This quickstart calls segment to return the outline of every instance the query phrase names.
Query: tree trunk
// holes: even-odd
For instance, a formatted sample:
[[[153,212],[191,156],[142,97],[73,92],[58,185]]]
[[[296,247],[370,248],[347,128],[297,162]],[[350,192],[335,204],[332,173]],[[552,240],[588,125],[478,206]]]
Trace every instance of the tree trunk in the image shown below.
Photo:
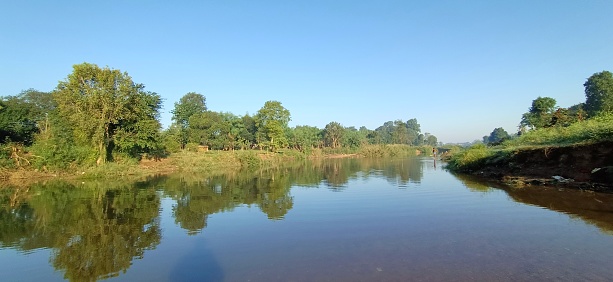
[[[104,141],[103,141],[99,143],[99,149],[98,147],[99,153],[98,151],[99,156],[96,162],[97,165],[101,165],[101,164],[105,163],[106,159],[106,146],[104,145]]]

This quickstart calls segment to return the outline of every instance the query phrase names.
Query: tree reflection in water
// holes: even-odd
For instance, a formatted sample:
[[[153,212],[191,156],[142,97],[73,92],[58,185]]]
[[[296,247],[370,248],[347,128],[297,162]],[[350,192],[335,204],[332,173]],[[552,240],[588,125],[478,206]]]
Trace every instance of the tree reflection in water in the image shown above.
[[[160,243],[161,233],[159,222],[160,199],[154,190],[125,187],[104,188],[96,187],[80,187],[60,181],[31,187],[29,193],[11,203],[6,202],[19,188],[2,190],[2,208],[0,212],[0,226],[11,226],[0,233],[0,245],[5,246],[9,245],[26,251],[38,248],[49,248],[53,250],[51,262],[56,269],[64,271],[66,279],[77,281],[91,281],[117,275],[130,267],[133,258],[142,258],[145,250],[154,248]]]
[[[41,248],[48,248],[52,250],[51,264],[58,270],[62,270],[66,279],[81,281],[90,281],[116,276],[128,269],[134,258],[143,258],[145,251],[156,247],[161,241],[160,217],[161,201],[159,192],[176,201],[173,207],[173,215],[176,223],[191,235],[198,234],[206,227],[209,215],[230,211],[239,206],[257,206],[270,220],[282,220],[293,207],[294,200],[290,193],[291,186],[317,188],[322,187],[342,191],[349,181],[366,174],[374,175],[400,186],[421,180],[423,166],[413,159],[383,160],[371,159],[335,159],[298,163],[279,168],[220,175],[160,176],[136,183],[91,182],[79,184],[57,181],[25,187],[13,187],[0,190],[0,247],[12,247],[26,251]]]

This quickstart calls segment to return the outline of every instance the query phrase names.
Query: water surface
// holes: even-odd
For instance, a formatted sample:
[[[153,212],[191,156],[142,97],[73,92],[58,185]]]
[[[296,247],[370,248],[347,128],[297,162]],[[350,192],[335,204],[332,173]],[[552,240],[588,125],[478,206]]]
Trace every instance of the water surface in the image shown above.
[[[181,281],[458,281],[524,281],[528,280],[591,281],[609,281],[613,274],[613,195],[554,188],[542,189],[511,189],[465,176],[450,174],[428,157],[384,160],[346,159],[303,163],[283,169],[224,175],[178,175],[152,178],[138,183],[89,182],[72,183],[52,181],[27,187],[10,187],[0,190],[0,272],[6,281],[58,280]]]

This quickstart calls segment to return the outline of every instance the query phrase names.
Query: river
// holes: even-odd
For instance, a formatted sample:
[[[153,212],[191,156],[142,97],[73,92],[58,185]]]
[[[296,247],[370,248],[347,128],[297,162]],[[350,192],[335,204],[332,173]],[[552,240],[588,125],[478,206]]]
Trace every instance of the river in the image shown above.
[[[88,281],[97,280],[138,281],[543,281],[609,281],[613,275],[613,195],[553,187],[515,189],[448,172],[431,158],[407,158],[403,159],[341,159],[298,163],[287,168],[219,175],[174,175],[153,177],[133,183],[122,181],[70,181],[52,180],[30,186],[11,186],[0,189],[0,271],[3,281]]]

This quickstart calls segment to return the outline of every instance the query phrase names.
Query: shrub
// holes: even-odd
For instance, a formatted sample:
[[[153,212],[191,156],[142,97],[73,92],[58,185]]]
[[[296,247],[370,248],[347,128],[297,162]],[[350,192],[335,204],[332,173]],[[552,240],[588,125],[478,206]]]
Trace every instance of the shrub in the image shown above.
[[[454,171],[470,171],[482,166],[487,162],[488,158],[494,155],[494,150],[487,147],[483,144],[477,144],[465,150],[455,154],[450,158],[446,167]]]
[[[242,167],[247,168],[253,168],[257,167],[261,164],[261,160],[257,153],[257,152],[251,150],[247,150],[245,151],[235,151],[235,155],[239,161]]]

